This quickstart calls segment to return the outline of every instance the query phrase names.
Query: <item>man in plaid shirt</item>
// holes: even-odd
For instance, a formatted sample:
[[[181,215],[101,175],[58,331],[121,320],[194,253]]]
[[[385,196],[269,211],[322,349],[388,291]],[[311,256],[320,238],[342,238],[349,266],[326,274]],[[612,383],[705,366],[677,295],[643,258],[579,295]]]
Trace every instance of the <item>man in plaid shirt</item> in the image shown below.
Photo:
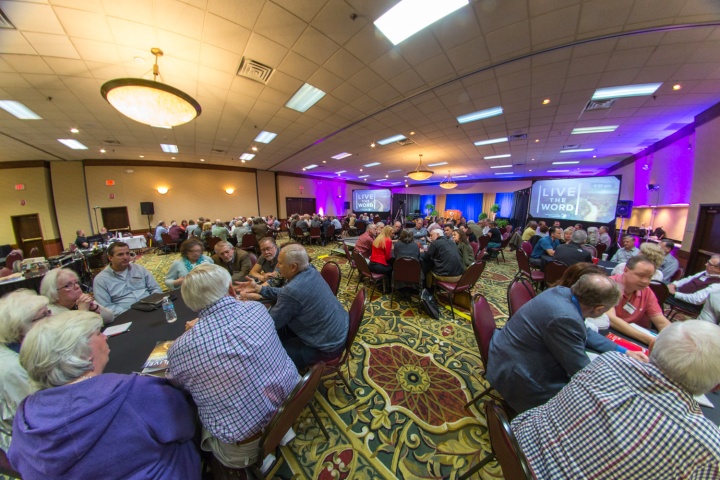
[[[720,385],[720,326],[695,320],[674,323],[659,333],[650,357],[650,363],[641,363],[627,356],[613,352],[602,355],[574,376],[568,385],[546,404],[524,412],[513,420],[512,429],[537,478],[648,479],[720,479],[720,432],[717,426],[704,417],[693,396],[706,393]]]

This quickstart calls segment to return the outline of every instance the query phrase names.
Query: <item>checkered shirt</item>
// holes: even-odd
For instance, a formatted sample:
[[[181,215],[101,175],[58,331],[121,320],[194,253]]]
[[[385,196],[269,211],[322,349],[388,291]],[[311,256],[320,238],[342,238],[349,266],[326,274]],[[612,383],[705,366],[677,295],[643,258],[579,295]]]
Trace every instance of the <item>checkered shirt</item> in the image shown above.
[[[226,295],[210,307],[200,311],[197,324],[176,340],[168,352],[170,376],[191,394],[198,408],[200,420],[207,430],[223,442],[234,443],[251,437],[264,429],[279,406],[299,381],[298,372],[281,344],[272,319],[264,306],[256,302],[239,302]]]
[[[569,384],[546,404],[524,412],[513,420],[512,428],[538,479],[582,478],[605,479],[720,479],[720,431],[712,422],[705,418],[692,396],[666,377],[656,366],[638,362],[622,354],[612,352],[602,355],[574,376]]]

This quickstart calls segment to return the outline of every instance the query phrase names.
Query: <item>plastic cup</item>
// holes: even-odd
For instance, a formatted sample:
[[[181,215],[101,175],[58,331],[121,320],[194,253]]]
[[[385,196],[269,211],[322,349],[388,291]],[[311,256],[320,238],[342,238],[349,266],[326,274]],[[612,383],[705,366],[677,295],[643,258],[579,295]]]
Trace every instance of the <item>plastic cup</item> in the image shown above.
[[[599,261],[599,258],[595,257],[593,257],[592,260],[593,264],[596,264],[597,265]]]
[[[607,261],[608,259],[608,255],[607,253],[603,253],[601,256],[601,257],[603,261]]]

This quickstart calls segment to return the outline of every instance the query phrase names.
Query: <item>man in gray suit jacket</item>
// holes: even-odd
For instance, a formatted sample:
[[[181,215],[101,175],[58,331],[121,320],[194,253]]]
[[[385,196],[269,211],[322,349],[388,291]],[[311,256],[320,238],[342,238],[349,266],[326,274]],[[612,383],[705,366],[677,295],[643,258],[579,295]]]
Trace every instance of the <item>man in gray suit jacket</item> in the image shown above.
[[[519,309],[508,322],[505,327],[494,334],[490,346],[486,377],[494,387],[517,413],[544,404],[566,385],[574,374],[590,363],[585,353],[587,335],[584,319],[598,317],[617,304],[620,298],[619,286],[606,276],[598,274],[588,274],[581,277],[572,288],[556,287],[545,291]]]

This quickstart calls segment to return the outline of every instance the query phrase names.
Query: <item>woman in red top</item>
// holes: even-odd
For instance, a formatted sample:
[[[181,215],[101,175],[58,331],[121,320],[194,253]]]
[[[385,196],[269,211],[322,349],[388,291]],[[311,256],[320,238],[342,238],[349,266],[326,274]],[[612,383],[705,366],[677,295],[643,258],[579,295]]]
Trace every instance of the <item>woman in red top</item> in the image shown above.
[[[378,234],[373,242],[372,247],[369,266],[370,272],[383,274],[389,277],[392,272],[392,231],[392,226],[385,226],[379,234]]]

